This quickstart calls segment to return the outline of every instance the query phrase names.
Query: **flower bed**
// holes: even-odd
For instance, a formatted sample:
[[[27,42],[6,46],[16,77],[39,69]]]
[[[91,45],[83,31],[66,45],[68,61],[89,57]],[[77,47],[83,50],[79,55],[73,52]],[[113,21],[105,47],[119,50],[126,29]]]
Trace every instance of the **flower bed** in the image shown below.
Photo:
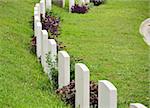
[[[75,91],[76,93],[75,88],[75,82],[76,81],[72,80],[69,85],[62,87],[64,88],[58,89],[57,88],[56,93],[60,95],[62,100],[66,102],[66,103],[72,105],[70,106],[75,107]],[[90,81],[90,107],[94,108],[98,108],[98,85],[92,81]]]
[[[73,5],[71,9],[72,13],[79,13],[83,14],[87,13],[89,9],[88,5],[83,5],[75,4],[74,7]]]

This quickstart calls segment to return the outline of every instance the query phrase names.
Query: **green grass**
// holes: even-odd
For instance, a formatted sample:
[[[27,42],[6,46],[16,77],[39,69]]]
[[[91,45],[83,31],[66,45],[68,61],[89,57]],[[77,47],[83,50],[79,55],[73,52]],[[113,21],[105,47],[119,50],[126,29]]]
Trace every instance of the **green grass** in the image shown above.
[[[89,13],[84,15],[78,14],[69,14],[66,9],[58,8],[60,7],[53,6],[53,11],[59,14],[63,20],[61,25],[62,27],[62,33],[59,39],[67,45],[67,49],[69,53],[77,57],[80,57],[84,59],[84,63],[89,67],[91,75],[91,80],[96,81],[106,79],[112,82],[118,89],[118,108],[128,108],[129,102],[139,102],[144,104],[148,106],[150,99],[149,90],[149,57],[150,51],[148,47],[144,42],[141,37],[139,33],[139,26],[142,21],[148,17],[148,0],[107,0],[106,4],[98,7],[94,7],[90,9]],[[32,30],[29,22],[33,13],[34,2],[38,2],[35,0],[0,0],[0,108],[4,108],[8,107],[19,108],[38,107],[47,108],[45,107],[54,108],[65,108],[65,106],[50,89],[50,85],[47,76],[43,74],[41,66],[37,61],[35,55],[31,54],[29,50],[29,44],[30,38],[32,34]]]
[[[34,0],[0,0],[0,108],[67,108],[64,104],[64,103],[60,101],[57,97],[54,92],[50,91],[50,85],[47,76],[42,71],[42,67],[41,69],[40,63],[38,63],[37,59],[34,55],[30,53],[29,44],[32,34],[32,30],[30,25],[29,22],[32,19],[34,3],[38,1]]]
[[[139,102],[144,104],[148,106],[150,101],[149,76],[150,69],[149,64],[150,50],[143,40],[141,35],[139,33],[139,27],[142,21],[149,17],[148,15],[149,11],[149,0],[107,0],[106,4],[98,7],[94,7],[90,9],[89,13],[83,15],[81,14],[70,14],[67,12],[67,8],[63,9],[53,5],[53,12],[58,14],[63,20],[61,25],[62,29],[62,33],[59,39],[67,46],[67,49],[70,54],[84,59],[84,63],[89,67],[91,76],[91,80],[97,81],[106,79],[110,81],[117,87],[118,91],[118,108],[127,108],[131,102]]]

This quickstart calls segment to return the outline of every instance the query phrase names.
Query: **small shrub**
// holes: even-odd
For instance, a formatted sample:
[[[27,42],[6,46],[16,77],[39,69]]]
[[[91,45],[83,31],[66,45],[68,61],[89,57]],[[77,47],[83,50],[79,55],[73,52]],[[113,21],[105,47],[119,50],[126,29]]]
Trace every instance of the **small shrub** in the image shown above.
[[[55,40],[57,44],[57,51],[63,50],[67,47],[62,43],[64,42],[60,42],[58,39],[58,35],[60,35],[60,21],[61,21],[59,16],[58,15],[53,13],[54,12],[48,12],[47,11],[46,16],[44,20],[41,13],[42,28],[43,29],[47,30],[48,34],[48,38],[51,39],[55,39]],[[31,53],[32,51],[35,55],[36,51],[36,36],[33,35],[30,44],[31,42]],[[34,17],[32,17],[32,21],[30,21],[30,23],[32,26],[33,32],[34,30]]]
[[[42,17],[42,29],[44,29],[48,31],[49,37],[51,39],[55,39],[59,34],[60,36],[60,17],[59,17],[48,15],[48,13],[46,13],[45,18],[44,20]]]
[[[75,81],[73,81],[75,80],[71,81],[69,85],[62,87],[64,88],[58,89],[57,88],[56,93],[60,95],[61,99],[65,102],[67,103],[65,104],[69,104],[73,107],[75,107]]]
[[[64,42],[60,42],[58,39],[59,34],[60,36],[60,31],[61,27],[60,29],[60,23],[61,19],[58,15],[53,13],[54,12],[46,12],[45,19],[42,18],[42,29],[43,29],[47,30],[48,34],[48,38],[51,39],[55,39],[55,40],[57,44],[57,51],[63,50],[67,47],[62,43]]]
[[[72,13],[79,13],[83,14],[88,12],[89,7],[87,5],[83,5],[75,4],[76,5],[72,6],[71,11],[72,9]]]
[[[71,56],[70,59],[70,81],[75,80],[75,64],[78,63],[83,62],[83,59],[78,57]]]
[[[69,85],[62,87],[64,88],[58,89],[57,88],[56,93],[60,95],[61,99],[68,104],[69,104],[73,107],[75,107],[75,91],[76,93],[75,88],[75,81],[73,81],[75,80],[71,81]],[[98,85],[95,83],[91,81],[90,82],[90,89],[89,87],[90,91],[90,107],[93,108],[98,108]]]
[[[104,3],[104,0],[91,0],[91,2],[93,2],[95,6],[99,6],[99,5]]]
[[[58,87],[58,69],[54,66],[56,66],[56,63],[52,61],[51,57],[50,56],[50,51],[46,56],[46,60],[48,61],[46,61],[48,64],[48,66],[50,70],[50,75],[49,75],[51,79],[53,87],[55,88],[53,89],[57,89]],[[71,82],[73,80],[75,80],[75,63],[77,62],[81,62],[82,60],[83,59],[72,57],[74,56],[71,56],[70,63],[70,78]],[[56,58],[56,62],[58,62],[57,56]]]
[[[58,87],[58,69],[56,67],[57,63],[53,61],[52,60],[50,54],[51,54],[49,51],[47,55],[46,53],[46,60],[48,61],[46,61],[50,70],[49,71],[48,75],[50,79],[53,89],[56,90]],[[58,61],[57,58],[56,56],[56,61]]]

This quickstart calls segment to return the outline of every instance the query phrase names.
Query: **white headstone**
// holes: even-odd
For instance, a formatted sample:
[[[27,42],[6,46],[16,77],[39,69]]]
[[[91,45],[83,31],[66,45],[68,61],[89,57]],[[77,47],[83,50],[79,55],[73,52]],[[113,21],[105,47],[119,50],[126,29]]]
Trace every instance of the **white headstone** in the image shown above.
[[[141,23],[139,31],[140,31],[140,32],[142,36],[145,31],[146,27],[150,25],[150,18],[149,18],[145,20]]]
[[[145,31],[143,33],[145,42],[149,45],[150,45],[150,22],[148,27],[147,25],[145,28]]]
[[[62,0],[62,6],[64,9],[65,5],[65,0]]]
[[[46,9],[51,10],[52,2],[52,0],[46,0]]]
[[[150,18],[149,18],[145,20],[141,23],[140,28],[140,30],[139,30],[141,34],[142,35],[145,42],[150,46]]]
[[[69,0],[69,12],[73,11],[71,10],[72,6],[74,6],[75,3],[74,0]]]
[[[50,52],[50,56],[53,63],[55,63],[55,67],[56,66],[56,62],[57,50],[57,44],[55,40],[53,39],[49,39],[48,42],[48,52]]]
[[[85,0],[85,3],[90,3],[90,0]]]
[[[38,11],[38,9],[35,5],[34,10],[34,11]],[[38,13],[37,14],[38,16]]]
[[[41,50],[42,51],[41,54],[41,62],[45,72],[47,73],[48,65],[46,61],[47,61],[46,57],[48,53],[48,32],[46,30],[42,30],[42,37]]]
[[[89,69],[86,67],[87,66],[81,63],[77,63],[75,66],[75,87],[76,91],[75,98],[75,108],[89,108],[90,103],[89,105],[90,98],[88,97],[90,96],[89,89],[90,89],[89,86]]]
[[[34,16],[34,36],[37,36],[37,22],[40,22],[40,20],[38,16]]]
[[[40,13],[41,13],[43,18],[45,18],[45,0],[41,0],[40,3]]]
[[[41,48],[42,38],[41,33],[42,29],[42,25],[41,22],[37,22],[36,28],[37,26],[37,31],[36,44],[36,49],[37,57],[40,58],[41,56]]]
[[[100,82],[99,80],[98,87],[98,108],[117,108],[117,90],[115,86],[110,82],[106,80],[101,80]]]
[[[38,8],[36,7],[34,7],[34,17],[37,16],[38,16]]]
[[[147,108],[147,107],[139,103],[131,103],[130,106],[130,108]]]
[[[41,20],[40,11],[40,4],[38,3],[36,3],[35,7],[37,7],[38,15],[40,20]]]
[[[34,10],[34,36],[38,35],[36,33],[36,23],[40,21],[40,20],[38,16],[38,9],[35,5]]]
[[[58,54],[58,77],[59,75],[58,80],[59,84],[59,88],[63,88],[62,87],[67,85],[70,84],[70,57],[66,51],[59,51]]]

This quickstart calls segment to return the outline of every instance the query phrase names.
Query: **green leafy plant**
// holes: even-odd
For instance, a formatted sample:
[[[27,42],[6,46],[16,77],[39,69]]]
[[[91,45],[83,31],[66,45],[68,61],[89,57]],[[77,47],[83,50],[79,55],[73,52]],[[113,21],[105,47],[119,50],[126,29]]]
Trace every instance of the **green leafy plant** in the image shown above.
[[[56,56],[56,62],[52,60],[50,55],[52,54],[50,53],[49,51],[47,55],[46,53],[46,60],[48,61],[46,61],[48,64],[49,71],[48,75],[49,77],[54,90],[58,88],[58,70],[56,66],[57,65],[57,61],[58,61]]]
[[[59,61],[58,60],[56,56],[56,62],[52,61],[51,57],[50,56],[51,53],[49,51],[47,55],[46,53],[46,60],[48,61],[46,61],[48,64],[49,69],[50,73],[49,71],[49,76],[52,82],[53,87],[56,89],[58,88],[58,73],[57,64],[55,64]],[[80,62],[82,62],[82,59],[80,58],[76,58],[72,56],[71,55],[70,64],[70,78],[71,82],[73,80],[75,80],[75,63]]]
[[[75,80],[75,64],[81,62],[83,62],[83,59],[78,57],[71,56],[70,59],[70,78],[71,82],[73,80]]]

